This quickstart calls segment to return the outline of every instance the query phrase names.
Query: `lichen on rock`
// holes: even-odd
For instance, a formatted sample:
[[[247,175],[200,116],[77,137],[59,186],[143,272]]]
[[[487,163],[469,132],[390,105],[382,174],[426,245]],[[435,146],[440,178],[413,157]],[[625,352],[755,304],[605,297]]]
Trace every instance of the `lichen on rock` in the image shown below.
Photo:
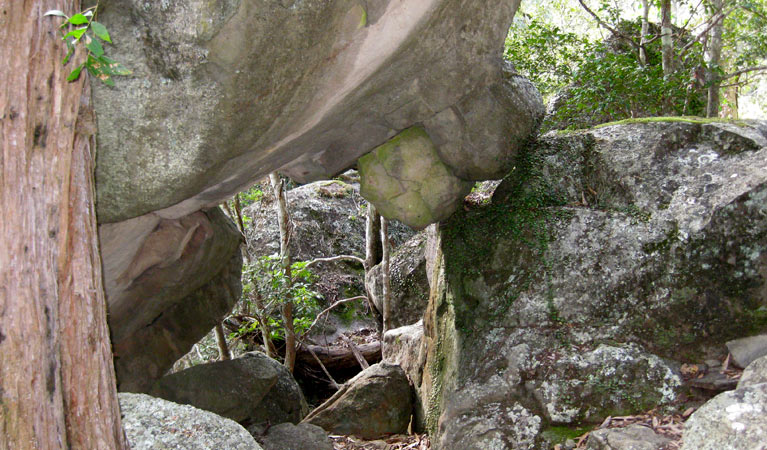
[[[430,224],[447,218],[460,207],[463,197],[471,190],[471,183],[460,179],[441,161],[428,134],[421,127],[414,127],[406,130],[358,160],[358,166],[361,178],[361,194],[375,205],[380,214],[388,218],[396,219],[416,229],[421,229]]]

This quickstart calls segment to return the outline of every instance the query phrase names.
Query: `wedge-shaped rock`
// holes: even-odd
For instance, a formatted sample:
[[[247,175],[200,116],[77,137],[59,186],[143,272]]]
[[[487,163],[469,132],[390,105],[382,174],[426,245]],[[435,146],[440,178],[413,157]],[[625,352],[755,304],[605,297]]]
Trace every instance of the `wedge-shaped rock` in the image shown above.
[[[405,434],[412,415],[413,396],[411,386],[404,372],[399,366],[385,363],[380,363],[371,366],[343,385],[340,390],[306,417],[304,422],[320,426],[327,431],[335,434],[354,435],[369,439],[380,437],[387,434]]]

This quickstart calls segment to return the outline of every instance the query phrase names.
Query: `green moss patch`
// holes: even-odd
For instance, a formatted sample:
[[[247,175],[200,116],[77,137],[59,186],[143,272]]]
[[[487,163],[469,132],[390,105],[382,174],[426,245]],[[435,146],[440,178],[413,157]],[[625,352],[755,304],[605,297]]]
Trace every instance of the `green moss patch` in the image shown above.
[[[706,118],[691,116],[664,116],[660,117],[651,117],[624,119],[622,120],[601,124],[592,128],[597,129],[615,125],[633,124],[644,123],[678,122],[702,125],[704,124],[721,123],[726,123],[741,126],[747,126],[747,123],[743,121],[737,120],[718,118]]]

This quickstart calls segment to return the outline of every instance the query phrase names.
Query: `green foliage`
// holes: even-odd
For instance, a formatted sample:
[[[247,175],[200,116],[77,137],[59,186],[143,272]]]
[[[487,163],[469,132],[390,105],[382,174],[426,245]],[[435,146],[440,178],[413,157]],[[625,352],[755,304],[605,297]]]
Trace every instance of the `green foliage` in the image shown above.
[[[519,71],[530,78],[538,87],[544,97],[550,100],[559,94],[555,113],[544,124],[544,128],[585,128],[595,124],[629,118],[665,115],[701,115],[704,109],[700,87],[689,91],[689,73],[702,63],[702,52],[700,46],[693,46],[684,60],[684,67],[669,76],[664,76],[661,64],[661,52],[659,39],[647,45],[648,60],[646,65],[641,65],[634,47],[615,39],[594,41],[562,30],[558,27],[533,20],[526,22],[523,18],[514,22],[506,42],[505,56],[514,63]],[[624,21],[618,25],[623,33],[638,37],[641,23]]]
[[[60,27],[63,40],[68,48],[67,53],[61,63],[67,65],[79,45],[87,51],[86,60],[73,69],[66,80],[72,82],[76,81],[84,68],[93,76],[109,86],[115,86],[111,76],[122,76],[131,74],[132,72],[116,61],[106,56],[105,51],[101,42],[112,43],[107,27],[95,20],[98,4],[70,17],[59,10],[49,10],[43,15],[65,18],[64,22]]]
[[[294,327],[296,334],[301,335],[311,324],[313,319],[320,310],[319,300],[322,296],[312,288],[316,277],[306,268],[307,262],[296,262],[291,265],[292,280],[289,279],[281,265],[279,255],[263,256],[243,266],[243,294],[246,302],[252,293],[256,291],[261,294],[265,304],[265,311],[261,311],[260,315],[268,320],[272,331],[272,339],[281,340],[285,338],[285,329],[276,307],[290,299],[293,303]],[[240,336],[255,331],[259,325],[256,321],[242,327],[233,337]]]
[[[573,81],[575,72],[583,60],[583,51],[588,41],[573,33],[565,32],[558,27],[535,20],[527,21],[522,14],[512,25],[505,43],[504,56],[513,62],[518,70],[532,81],[540,91],[544,99],[549,99]]]
[[[240,193],[241,208],[244,208],[253,204],[259,202],[264,198],[265,194],[263,188],[260,184],[256,184],[247,190]]]

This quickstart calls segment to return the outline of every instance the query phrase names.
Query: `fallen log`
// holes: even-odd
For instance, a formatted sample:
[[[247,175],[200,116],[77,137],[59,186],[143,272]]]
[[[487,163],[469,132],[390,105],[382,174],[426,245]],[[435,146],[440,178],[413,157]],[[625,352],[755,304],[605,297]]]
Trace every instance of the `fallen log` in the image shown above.
[[[297,364],[319,369],[320,365],[312,355],[313,351],[327,369],[332,372],[337,370],[354,368],[360,365],[352,350],[345,345],[326,346],[306,344],[302,344],[298,347],[296,360]],[[361,355],[368,363],[373,364],[382,360],[381,349],[381,342],[377,340],[373,342],[355,345]]]

